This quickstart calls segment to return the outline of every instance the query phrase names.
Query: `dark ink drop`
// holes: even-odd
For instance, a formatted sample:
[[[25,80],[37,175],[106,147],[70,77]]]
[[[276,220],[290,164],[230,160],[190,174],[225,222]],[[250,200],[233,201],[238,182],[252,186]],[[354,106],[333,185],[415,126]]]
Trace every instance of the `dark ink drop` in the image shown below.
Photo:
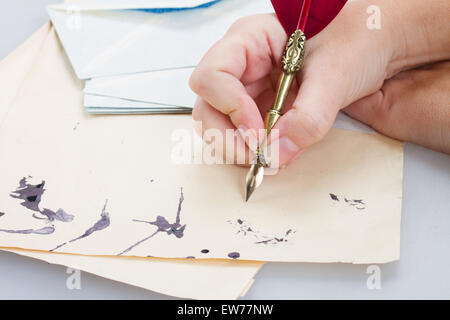
[[[335,201],[339,201],[339,197],[338,199],[337,195],[331,193],[329,194],[331,199]]]
[[[240,253],[236,252],[232,252],[228,254],[228,257],[234,259],[238,259],[240,257]]]

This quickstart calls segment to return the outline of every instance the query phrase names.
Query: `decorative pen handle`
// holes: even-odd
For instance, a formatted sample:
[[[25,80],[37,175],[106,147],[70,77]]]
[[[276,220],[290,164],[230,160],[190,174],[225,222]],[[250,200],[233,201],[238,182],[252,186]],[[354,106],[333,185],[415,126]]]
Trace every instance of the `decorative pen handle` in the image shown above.
[[[281,116],[281,114],[284,104],[289,93],[296,74],[301,68],[304,58],[305,44],[306,38],[304,34],[301,30],[297,30],[290,36],[283,55],[282,62],[282,72],[279,79],[277,92],[274,104],[271,110],[266,114],[265,121],[265,127],[267,131],[267,135],[269,135],[272,129]]]

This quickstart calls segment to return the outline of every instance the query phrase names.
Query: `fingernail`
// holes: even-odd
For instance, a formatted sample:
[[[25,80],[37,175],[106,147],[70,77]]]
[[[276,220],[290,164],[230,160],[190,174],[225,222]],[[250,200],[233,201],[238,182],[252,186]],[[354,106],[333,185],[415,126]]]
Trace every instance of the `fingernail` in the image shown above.
[[[296,158],[301,153],[301,149],[289,138],[285,136],[284,136],[279,139],[279,148],[280,152],[279,155],[280,159],[279,163],[283,166],[287,164]]]
[[[258,140],[256,135],[254,131],[249,129],[244,125],[240,125],[237,131],[240,135],[249,148],[250,150],[255,151],[258,147]]]

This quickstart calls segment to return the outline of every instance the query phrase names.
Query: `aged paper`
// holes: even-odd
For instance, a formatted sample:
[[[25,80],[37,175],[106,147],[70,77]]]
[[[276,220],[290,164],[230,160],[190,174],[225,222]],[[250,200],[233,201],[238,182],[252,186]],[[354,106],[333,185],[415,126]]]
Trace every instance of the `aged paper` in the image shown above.
[[[54,264],[67,266],[113,280],[167,295],[183,298],[196,299],[225,299],[235,299],[245,295],[249,287],[254,282],[253,278],[261,267],[263,263],[255,262],[232,261],[220,260],[196,261],[186,260],[170,261],[152,258],[124,257],[120,258],[114,257],[93,257],[76,255],[35,252],[23,250],[4,250],[24,256],[41,260]]]
[[[253,278],[264,263],[258,262],[229,261],[177,260],[178,261],[149,258],[118,258],[96,257],[16,250],[3,250],[52,263],[72,267],[110,279],[164,294],[178,297],[196,299],[235,299],[242,295],[244,295],[253,282]],[[0,83],[2,90],[0,96],[0,115],[6,115],[9,106],[19,91],[22,84],[33,64],[39,63],[39,60],[34,61],[50,31],[50,24],[46,24],[29,39],[9,56],[0,62]],[[51,37],[55,36],[50,32]]]
[[[335,129],[321,142],[305,152],[299,160],[275,176],[268,177],[249,203],[243,202],[243,191],[246,169],[230,165],[176,164],[174,154],[188,135],[195,144],[191,118],[187,116],[133,116],[101,117],[84,115],[82,107],[82,85],[72,72],[59,44],[54,36],[49,38],[39,64],[34,68],[24,91],[0,129],[0,153],[5,165],[0,170],[1,228],[0,246],[93,255],[212,259],[239,259],[243,260],[373,263],[389,262],[399,258],[403,152],[401,143],[379,135]]]
[[[11,104],[30,69],[39,50],[50,29],[50,23],[46,23],[16,50],[1,61],[0,62],[0,68],[1,72],[0,81],[0,126],[8,111]]]

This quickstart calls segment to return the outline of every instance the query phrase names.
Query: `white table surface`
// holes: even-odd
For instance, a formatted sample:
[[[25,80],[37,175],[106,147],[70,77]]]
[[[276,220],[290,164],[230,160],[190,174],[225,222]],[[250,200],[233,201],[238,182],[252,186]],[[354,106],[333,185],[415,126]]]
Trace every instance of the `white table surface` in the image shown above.
[[[397,262],[381,266],[381,290],[368,290],[366,283],[367,278],[366,265],[287,263],[270,263],[264,266],[246,297],[250,299],[415,299],[423,298],[450,299],[450,156],[434,152],[412,144],[405,144],[404,184],[401,243],[401,259]],[[0,299],[165,299],[169,297],[85,273],[81,275],[82,290],[67,290],[66,285],[66,268],[0,251]],[[2,0],[0,6],[0,60],[24,41],[48,19],[45,9],[45,4],[61,2],[57,0]]]

